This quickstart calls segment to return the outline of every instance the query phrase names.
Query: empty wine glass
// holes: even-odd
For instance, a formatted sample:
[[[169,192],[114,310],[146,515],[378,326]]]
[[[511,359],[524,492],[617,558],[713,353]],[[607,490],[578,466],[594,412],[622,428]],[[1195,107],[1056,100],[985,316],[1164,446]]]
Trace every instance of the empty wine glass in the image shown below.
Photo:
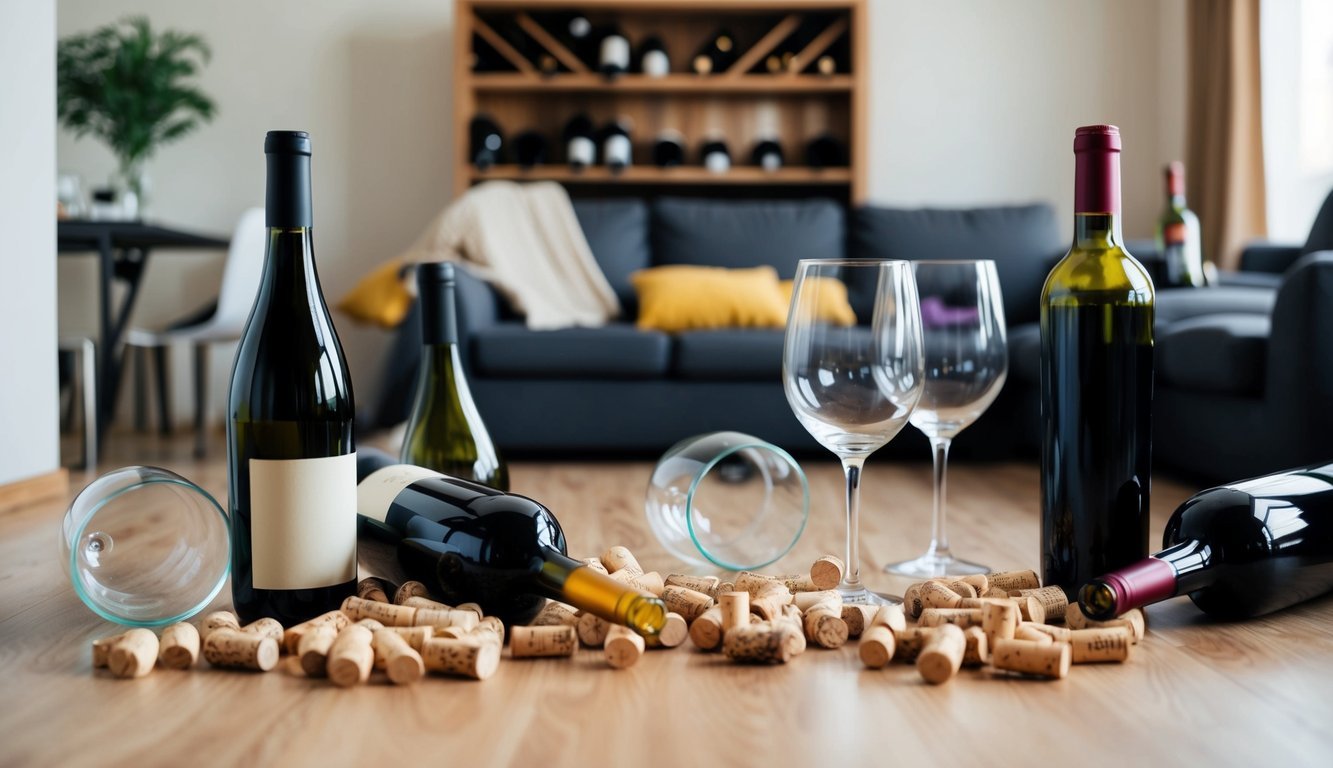
[[[801,260],[798,266],[784,344],[783,375],[785,396],[799,421],[824,446],[840,458],[846,478],[846,572],[839,589],[845,603],[874,604],[897,601],[869,592],[859,579],[859,501],[861,474],[866,458],[901,432],[921,394],[923,383],[921,317],[915,284],[909,261],[867,260]],[[846,313],[848,288],[874,292],[873,306]]]
[[[925,362],[925,389],[909,421],[931,441],[934,470],[934,494],[931,542],[926,552],[917,558],[887,565],[884,571],[907,576],[924,577],[986,573],[990,568],[953,557],[947,535],[945,505],[947,456],[953,438],[978,418],[997,397],[1007,376],[1006,330],[1000,289],[993,260],[973,261],[920,261],[913,263],[921,305]]]

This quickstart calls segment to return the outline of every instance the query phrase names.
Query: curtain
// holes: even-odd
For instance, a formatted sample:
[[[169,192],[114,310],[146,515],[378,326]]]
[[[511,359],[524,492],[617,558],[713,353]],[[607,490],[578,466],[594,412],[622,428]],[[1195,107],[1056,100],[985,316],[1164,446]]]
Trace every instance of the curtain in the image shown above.
[[[1261,120],[1259,17],[1260,0],[1190,0],[1187,7],[1188,81],[1187,128],[1188,198],[1201,223],[1204,256],[1222,269],[1235,269],[1239,266],[1240,250],[1247,241],[1266,234],[1265,194]]]

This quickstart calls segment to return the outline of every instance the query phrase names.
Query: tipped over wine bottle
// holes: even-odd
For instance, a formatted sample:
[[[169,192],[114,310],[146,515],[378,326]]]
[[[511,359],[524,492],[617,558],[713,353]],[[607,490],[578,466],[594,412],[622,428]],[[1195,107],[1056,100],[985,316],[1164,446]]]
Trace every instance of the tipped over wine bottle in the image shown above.
[[[655,638],[665,624],[666,608],[660,599],[621,583],[569,557],[562,527],[550,510],[534,500],[394,461],[391,456],[371,449],[358,458],[357,512],[378,538],[397,540],[398,560],[410,577],[422,581],[448,603],[477,602],[488,615],[496,615],[509,624],[524,623],[537,614],[548,597]]]
[[[1086,616],[1103,621],[1131,609],[1186,594],[1207,614],[1222,619],[1249,618],[1276,611],[1333,591],[1333,463],[1277,473],[1207,490],[1194,495],[1175,511],[1165,527],[1161,552],[1092,580],[1081,588],[1078,599]]]
[[[736,54],[734,38],[728,30],[720,29],[711,36],[699,49],[691,61],[691,67],[696,74],[703,75],[710,75],[721,74],[728,70],[736,59]]]

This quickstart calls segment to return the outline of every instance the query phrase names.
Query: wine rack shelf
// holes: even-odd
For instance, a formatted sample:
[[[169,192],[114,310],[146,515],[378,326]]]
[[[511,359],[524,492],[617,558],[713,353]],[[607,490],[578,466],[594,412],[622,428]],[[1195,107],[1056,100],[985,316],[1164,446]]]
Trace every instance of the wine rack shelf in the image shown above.
[[[767,188],[786,196],[809,193],[854,203],[865,201],[868,98],[867,0],[465,0],[455,0],[454,126],[455,193],[487,179],[548,180],[564,183],[573,194],[653,193],[655,187],[707,195],[709,187],[723,187],[727,196],[764,195]],[[627,73],[611,80],[598,72],[586,49],[577,51],[549,20],[568,11],[584,14],[595,30],[611,24],[623,30],[638,58],[638,44],[652,35],[661,39],[671,63],[669,75]],[[562,134],[565,123],[576,114],[587,114],[598,126],[615,119],[630,125],[633,164],[617,173],[602,165],[575,170],[566,163]],[[481,171],[470,163],[469,124],[475,115],[487,115],[509,140],[526,130],[539,132],[549,143],[548,161],[525,169],[509,161]],[[708,74],[697,74],[689,66],[697,50],[720,29],[726,29],[736,45],[730,63]],[[830,136],[846,147],[847,166],[819,168],[803,166],[807,143],[819,136]],[[659,169],[651,163],[652,143],[665,130],[683,136],[687,165]],[[730,170],[719,174],[701,166],[698,149],[704,140],[725,140],[733,157]],[[751,149],[760,138],[777,140],[787,164],[772,172],[750,164]],[[474,71],[474,40],[488,52],[499,71]],[[817,72],[813,62],[837,53],[838,66],[832,74]],[[770,64],[780,54],[791,65],[774,72]]]

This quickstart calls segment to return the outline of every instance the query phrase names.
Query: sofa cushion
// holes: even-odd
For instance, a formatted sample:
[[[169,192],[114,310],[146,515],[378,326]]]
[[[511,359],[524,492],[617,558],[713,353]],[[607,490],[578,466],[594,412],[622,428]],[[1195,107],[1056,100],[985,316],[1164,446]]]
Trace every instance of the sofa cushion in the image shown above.
[[[652,206],[652,256],[654,265],[683,264],[737,268],[773,265],[784,280],[794,277],[797,262],[802,259],[842,258],[845,246],[844,210],[831,200],[816,199],[797,201],[736,201],[705,199],[660,198]]]
[[[780,387],[784,336],[783,329],[724,329],[705,331],[693,331],[680,334],[675,339],[672,371],[681,378],[698,380],[769,381]]]
[[[1245,395],[1262,393],[1270,325],[1268,315],[1240,313],[1198,316],[1171,324],[1156,334],[1155,343],[1156,378],[1159,385],[1190,391]]]
[[[1254,314],[1266,316],[1271,315],[1276,299],[1276,289],[1256,286],[1212,286],[1204,288],[1178,288],[1157,290],[1155,298],[1155,320],[1158,327],[1162,328],[1175,322],[1202,315],[1229,314]]]
[[[616,323],[596,328],[575,328],[547,331],[530,331],[522,323],[510,322],[479,329],[473,335],[473,356],[477,372],[482,376],[540,378],[567,377],[656,378],[666,375],[669,363],[670,339],[663,333],[639,330],[628,324]]]
[[[963,209],[901,209],[866,206],[853,212],[848,250],[853,257],[916,260],[943,259],[993,259],[1002,290],[1007,324],[1014,325],[1038,320],[1040,294],[1046,275],[1064,249],[1054,210],[1047,204]],[[874,286],[857,286],[853,293],[853,305],[859,309],[869,305]]]
[[[636,296],[629,279],[631,273],[649,266],[650,254],[648,238],[648,211],[645,201],[634,199],[616,199],[612,200],[574,200],[572,206],[594,257],[614,291],[622,307],[622,318],[633,318],[637,313]]]
[[[770,266],[741,269],[679,265],[668,265],[640,271],[631,277],[639,297],[641,310],[636,324],[638,328],[674,332],[689,330],[735,327],[781,327],[785,325],[787,305],[774,269]]]

